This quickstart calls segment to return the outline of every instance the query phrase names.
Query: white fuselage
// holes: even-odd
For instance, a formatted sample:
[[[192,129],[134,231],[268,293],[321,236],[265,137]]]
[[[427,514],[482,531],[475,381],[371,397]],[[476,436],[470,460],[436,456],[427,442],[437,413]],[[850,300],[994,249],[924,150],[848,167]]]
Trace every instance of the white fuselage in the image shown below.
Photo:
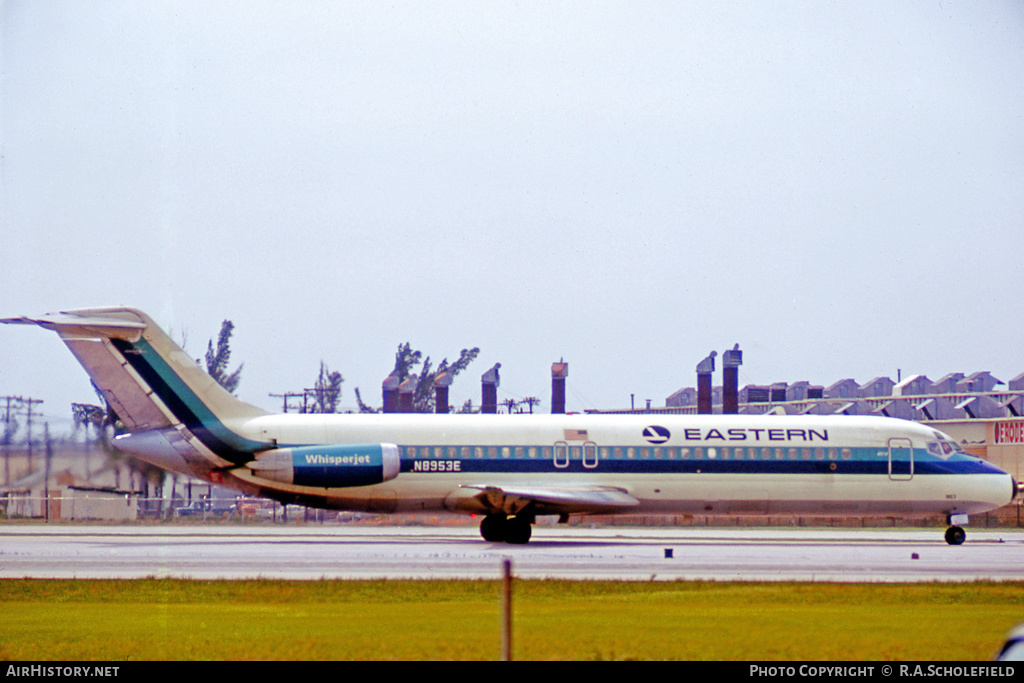
[[[274,445],[393,443],[401,449],[402,469],[396,478],[370,486],[337,488],[287,487],[288,493],[322,498],[329,507],[378,510],[474,510],[470,498],[483,486],[608,487],[624,491],[640,502],[631,512],[675,514],[742,514],[895,515],[972,514],[1006,505],[1014,493],[1010,476],[962,452],[946,454],[928,445],[940,442],[937,431],[915,423],[884,418],[753,416],[581,415],[373,415],[274,415],[241,420],[228,426],[246,438]],[[260,480],[244,471],[234,471],[239,481],[258,488]]]

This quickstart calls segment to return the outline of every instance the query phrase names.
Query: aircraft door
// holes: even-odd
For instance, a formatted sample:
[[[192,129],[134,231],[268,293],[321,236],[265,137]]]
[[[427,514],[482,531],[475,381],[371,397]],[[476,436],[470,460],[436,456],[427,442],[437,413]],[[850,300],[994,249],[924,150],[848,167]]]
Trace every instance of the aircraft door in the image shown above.
[[[568,444],[564,441],[559,441],[554,444],[553,458],[554,456],[554,467],[562,469],[569,467],[569,451]]]
[[[903,438],[894,438],[888,440],[888,460],[889,478],[893,480],[908,480],[912,479],[914,472],[913,452],[912,443],[909,439]]]
[[[598,451],[596,443],[592,441],[586,441],[583,446],[583,455],[582,459],[584,467],[592,469],[598,467]]]

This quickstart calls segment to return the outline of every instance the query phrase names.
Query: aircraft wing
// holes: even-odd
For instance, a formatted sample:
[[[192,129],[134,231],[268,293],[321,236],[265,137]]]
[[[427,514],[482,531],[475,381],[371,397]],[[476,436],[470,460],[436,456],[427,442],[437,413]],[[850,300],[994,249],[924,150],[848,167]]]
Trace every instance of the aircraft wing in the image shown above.
[[[608,486],[567,486],[561,487],[547,486],[481,485],[465,485],[447,497],[446,504],[449,508],[472,512],[516,514],[531,505],[537,515],[558,514],[607,514],[626,511],[639,505],[639,501],[622,489]]]

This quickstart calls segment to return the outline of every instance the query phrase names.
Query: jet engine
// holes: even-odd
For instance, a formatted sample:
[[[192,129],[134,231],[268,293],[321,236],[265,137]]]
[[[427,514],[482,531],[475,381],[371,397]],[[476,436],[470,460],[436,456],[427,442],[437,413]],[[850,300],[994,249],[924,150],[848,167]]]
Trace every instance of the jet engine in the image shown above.
[[[378,484],[395,478],[400,472],[400,452],[397,445],[385,443],[373,444],[305,446],[273,449],[256,454],[256,459],[246,464],[256,477],[283,483],[304,486],[326,488],[349,487]]]

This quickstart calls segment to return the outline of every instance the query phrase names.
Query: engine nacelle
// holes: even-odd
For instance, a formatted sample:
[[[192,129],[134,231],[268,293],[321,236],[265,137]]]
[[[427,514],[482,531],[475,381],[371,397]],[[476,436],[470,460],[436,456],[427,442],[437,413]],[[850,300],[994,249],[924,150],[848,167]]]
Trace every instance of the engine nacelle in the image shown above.
[[[303,486],[327,488],[363,486],[381,483],[395,478],[400,470],[400,452],[397,445],[385,443],[375,444],[308,446],[275,449],[257,454],[255,461],[245,464],[255,476],[278,482]]]

